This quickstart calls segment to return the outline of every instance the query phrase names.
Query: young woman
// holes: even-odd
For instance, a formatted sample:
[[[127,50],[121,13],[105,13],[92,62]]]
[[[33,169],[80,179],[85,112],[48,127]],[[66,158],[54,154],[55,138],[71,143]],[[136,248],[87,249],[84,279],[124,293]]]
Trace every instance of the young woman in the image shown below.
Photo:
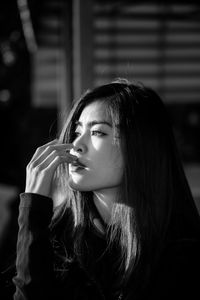
[[[200,266],[200,223],[199,216],[186,180],[165,108],[159,97],[152,89],[123,80],[119,80],[87,92],[74,105],[59,138],[37,149],[27,168],[27,177],[25,193],[21,194],[21,201],[19,211],[19,228],[16,265],[17,273],[13,280],[16,286],[15,300],[28,299],[76,300],[153,299],[192,299],[198,291],[197,272]]]

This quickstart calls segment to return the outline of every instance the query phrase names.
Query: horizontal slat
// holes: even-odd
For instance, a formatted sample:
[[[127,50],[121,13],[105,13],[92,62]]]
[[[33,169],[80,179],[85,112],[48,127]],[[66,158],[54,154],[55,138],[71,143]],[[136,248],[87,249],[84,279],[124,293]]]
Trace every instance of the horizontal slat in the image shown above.
[[[200,91],[195,92],[193,91],[182,90],[181,93],[179,90],[176,94],[176,91],[172,92],[165,92],[165,98],[167,101],[168,102],[187,103],[188,102],[199,102],[199,93]]]
[[[171,37],[173,42],[175,36],[179,38],[179,40],[189,38],[188,42],[193,41],[195,37],[198,41],[199,39],[199,32],[196,28],[196,30],[181,30],[177,28],[173,28],[169,29],[161,27],[161,24],[158,23],[156,27],[156,25],[152,26],[147,26],[147,27],[140,25],[142,26],[132,27],[131,28],[131,24],[129,27],[116,27],[115,24],[111,24],[110,27],[102,27],[104,28],[98,27],[94,27],[94,34],[96,35],[101,34],[111,35],[109,36],[116,35],[127,35],[132,36],[132,39],[135,35],[137,36],[144,35],[146,36],[150,34],[164,38],[166,36],[170,37],[171,40]]]
[[[101,63],[109,65],[118,64],[125,64],[123,63],[130,64],[128,63],[137,64],[143,64],[143,63],[147,64],[151,63],[152,64],[158,64],[163,63],[167,68],[169,63],[169,65],[175,65],[176,68],[186,69],[187,67],[190,68],[189,66],[194,66],[195,70],[196,69],[196,65],[200,63],[200,60],[195,57],[179,57],[179,56],[168,59],[167,58],[164,52],[158,52],[160,53],[156,56],[141,56],[129,58],[130,57],[123,57],[119,59],[113,55],[113,56],[107,58],[103,57],[103,58],[99,57],[97,58],[94,56],[95,65],[97,63]]]
[[[147,26],[154,28],[161,24],[160,20],[163,14],[159,14],[155,16],[149,15],[147,14],[143,15],[139,15],[125,16],[121,15],[117,18],[113,13],[113,15],[105,16],[105,15],[101,17],[95,16],[94,23],[94,27],[97,28],[135,28],[142,27],[147,28]],[[162,24],[168,24],[168,29],[172,29],[170,28],[176,29],[190,31],[198,30],[197,22],[196,18],[190,19],[189,20],[185,18],[185,17],[181,19],[175,18],[172,13],[167,15],[164,15],[165,19],[163,18],[164,23]]]
[[[153,58],[158,57],[159,54],[158,49],[155,48],[151,49],[128,49],[112,49],[106,48],[108,49],[99,48],[94,51],[94,57],[98,59],[98,58],[103,59],[115,58],[116,59],[129,59],[131,60],[132,58],[143,57]]]
[[[148,78],[149,76],[162,77],[169,77],[175,80],[178,78],[191,81],[192,79],[196,80],[196,78],[200,78],[200,72],[199,72],[195,74],[187,72],[184,73],[180,71],[171,72],[167,72],[160,67],[148,67],[142,68],[139,66],[135,65],[132,69],[128,66],[123,69],[120,69],[120,71],[116,72],[116,70],[110,71],[102,69],[104,68],[97,69],[99,70],[94,70],[94,75],[100,77],[108,76],[111,77],[122,74],[126,74],[133,75],[139,77]]]
[[[147,34],[149,33],[138,35],[129,34],[125,33],[123,35],[119,33],[111,34],[107,33],[109,32],[103,33],[102,32],[97,34],[94,37],[94,47],[107,47],[112,46],[117,47],[117,49],[124,47],[130,48],[134,47],[138,48],[143,47],[154,47],[160,43],[161,41],[160,42],[161,35],[153,33],[151,34]],[[190,36],[192,35],[187,36],[186,37],[184,33],[184,35],[182,35],[182,39],[180,35],[175,35],[167,36],[167,43],[170,43],[170,47],[174,48],[177,47],[182,48],[184,47],[185,49],[198,48],[200,47],[200,38],[199,34],[195,35],[193,34],[191,38]],[[187,39],[187,44],[185,39],[189,37],[189,40]],[[166,43],[166,38],[164,40]]]
[[[47,78],[41,81],[40,82],[39,78],[35,80],[34,85],[36,93],[39,91],[53,92],[51,91],[56,90],[54,91],[58,90],[60,87],[60,81],[57,79],[56,81],[55,78]]]
[[[131,5],[127,5],[129,4],[123,5],[119,5],[117,6],[116,4],[114,5],[106,3],[107,4],[102,5],[102,2],[101,4],[95,3],[93,7],[93,10],[94,14],[98,15],[101,14],[106,15],[107,13],[110,14],[110,12],[113,12],[113,9],[120,11],[121,14],[125,14],[140,13],[148,12],[148,14],[153,14],[156,12],[160,11],[159,6],[155,4],[143,4],[137,5],[139,4]]]
[[[131,4],[127,3],[124,5],[121,3],[109,4],[109,3],[102,5],[102,3],[100,4],[95,4],[93,7],[93,11],[95,15],[100,16],[104,15],[103,16],[111,14],[109,13],[117,12],[121,14],[119,15],[134,16],[147,16],[145,17],[154,16],[152,17],[166,15],[168,10],[171,14],[177,15],[181,14],[181,16],[186,14],[187,15],[193,13],[198,7],[196,4],[196,0],[195,2],[194,0],[189,3],[184,4],[182,1],[180,4],[170,3],[170,1],[167,1],[169,2],[164,4],[150,3],[135,3]]]
[[[95,86],[102,85],[100,84],[105,84],[116,79],[117,78],[119,78],[119,76],[115,76],[111,78],[109,77],[99,78],[95,78],[94,83]],[[143,80],[142,83],[153,88],[158,89],[159,87],[159,85],[158,80],[153,78],[154,79],[151,79]],[[125,78],[131,81],[135,81],[139,82],[139,79],[134,77],[129,76],[125,76]],[[120,76],[120,78],[123,78],[123,76]]]
[[[126,19],[122,20],[121,18],[119,19],[114,20],[106,19],[98,19],[94,20],[94,28],[97,29],[102,30],[100,31],[107,29],[105,30],[112,29],[117,30],[118,28],[121,30],[134,30],[148,28],[148,30],[157,29],[159,29],[160,25],[160,22],[155,20],[149,21],[146,20],[146,19],[138,21],[136,21],[133,19],[128,20]]]
[[[200,53],[199,49],[186,49],[182,48],[176,49],[169,48],[163,49],[162,53],[158,47],[153,47],[149,48],[145,47],[142,47],[137,49],[134,48],[130,49],[125,48],[121,49],[117,48],[118,49],[112,48],[99,48],[95,50],[94,51],[94,55],[98,60],[98,58],[103,59],[115,58],[119,59],[123,59],[142,58],[140,57],[149,58],[153,58],[161,56],[164,54],[166,58],[171,59],[183,59],[187,58],[192,60],[196,59],[199,60],[200,58]]]
[[[58,18],[58,17],[53,14],[52,15],[48,15],[48,17],[44,18],[41,19],[39,23],[43,28],[55,31],[61,30],[63,28],[63,24]]]

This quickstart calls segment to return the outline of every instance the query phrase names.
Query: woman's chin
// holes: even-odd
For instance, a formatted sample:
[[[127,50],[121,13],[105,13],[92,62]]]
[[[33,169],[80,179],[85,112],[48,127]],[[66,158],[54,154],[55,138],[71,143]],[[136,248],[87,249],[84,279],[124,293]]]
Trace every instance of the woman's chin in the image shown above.
[[[70,177],[68,183],[70,188],[74,190],[81,191],[88,191],[88,187],[83,186],[83,184],[79,183],[81,182],[75,181],[71,178]]]

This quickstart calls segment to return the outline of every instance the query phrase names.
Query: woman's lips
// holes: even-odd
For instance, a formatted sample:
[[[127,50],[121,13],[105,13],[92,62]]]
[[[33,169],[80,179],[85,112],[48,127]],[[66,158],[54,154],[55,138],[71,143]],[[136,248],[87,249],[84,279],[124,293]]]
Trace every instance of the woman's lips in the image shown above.
[[[77,159],[76,161],[72,162],[73,167],[74,166],[78,166],[83,167],[85,168],[86,166],[81,162]]]
[[[81,162],[78,160],[75,161],[71,163],[71,168],[69,168],[73,171],[76,171],[81,169],[85,169],[86,167],[86,165],[85,165]]]

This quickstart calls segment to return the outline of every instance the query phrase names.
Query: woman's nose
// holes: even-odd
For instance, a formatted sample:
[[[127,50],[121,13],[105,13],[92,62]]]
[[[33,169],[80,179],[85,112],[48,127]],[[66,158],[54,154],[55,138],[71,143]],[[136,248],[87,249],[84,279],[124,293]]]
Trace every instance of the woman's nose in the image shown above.
[[[87,146],[84,140],[83,136],[79,137],[73,142],[73,152],[80,153],[80,154],[84,154],[87,150]]]

